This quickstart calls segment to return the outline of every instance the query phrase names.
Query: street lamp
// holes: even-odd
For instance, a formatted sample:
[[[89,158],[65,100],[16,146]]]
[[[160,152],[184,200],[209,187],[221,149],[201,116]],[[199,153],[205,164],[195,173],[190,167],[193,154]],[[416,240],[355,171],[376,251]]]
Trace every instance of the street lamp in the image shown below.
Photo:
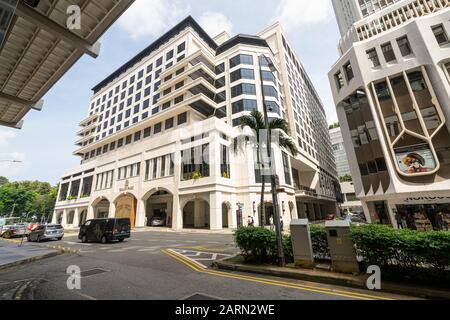
[[[267,106],[265,98],[264,86],[263,82],[262,59],[266,61],[267,65],[270,69],[273,75],[277,70],[274,64],[263,54],[259,58],[259,62],[260,80],[263,103],[264,114],[265,124],[268,131],[266,135],[267,140],[266,145],[269,164],[269,168],[271,171],[271,189],[273,206],[274,214],[275,226],[277,245],[277,250],[279,265],[283,267],[285,266],[285,259],[282,241],[282,235],[280,221],[280,216],[278,200],[277,191],[277,179],[276,172],[272,172],[272,161],[271,154],[272,156],[271,143],[271,134],[269,128],[269,123]]]

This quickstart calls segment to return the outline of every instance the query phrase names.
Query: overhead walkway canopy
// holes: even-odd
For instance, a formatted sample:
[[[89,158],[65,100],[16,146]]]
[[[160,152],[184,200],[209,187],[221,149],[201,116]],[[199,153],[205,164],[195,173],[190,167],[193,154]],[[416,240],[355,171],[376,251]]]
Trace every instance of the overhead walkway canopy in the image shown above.
[[[87,54],[95,58],[99,55],[100,45],[97,41],[100,37],[135,0],[0,0],[0,125],[16,128],[22,128],[23,118],[31,109],[41,110],[43,105],[42,98],[50,89],[71,67],[82,55]],[[76,13],[71,5],[77,5],[80,13],[80,28],[67,28],[67,20],[73,18]]]

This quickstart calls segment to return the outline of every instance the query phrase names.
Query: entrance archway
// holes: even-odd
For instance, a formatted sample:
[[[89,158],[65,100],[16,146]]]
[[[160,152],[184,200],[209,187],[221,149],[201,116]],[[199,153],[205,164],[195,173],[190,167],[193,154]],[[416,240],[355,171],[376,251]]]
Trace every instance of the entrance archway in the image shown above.
[[[74,211],[70,211],[67,216],[67,220],[66,224],[69,225],[73,225],[75,213]]]
[[[136,217],[136,213],[137,199],[131,194],[125,194],[118,197],[115,202],[116,210],[115,214],[115,218],[129,218],[131,223],[131,227],[133,228],[135,227]]]
[[[165,227],[172,227],[173,198],[173,194],[168,191],[164,189],[156,191],[150,194],[145,201],[146,217],[146,226]]]
[[[109,214],[110,201],[106,199],[101,199],[94,207],[94,217],[97,219],[108,218]]]
[[[80,213],[79,218],[79,225],[77,225],[81,227],[86,221],[87,219],[87,210],[84,210]]]
[[[270,226],[270,217],[273,217],[274,219],[274,211],[273,206],[271,202],[265,202],[264,219],[263,224],[264,222],[264,226]],[[261,215],[261,205],[258,206],[259,218]]]
[[[222,203],[222,228],[228,228],[230,227],[231,209],[231,205],[229,202],[226,202]]]
[[[188,229],[210,229],[210,207],[208,202],[204,200],[194,200],[187,202],[183,209],[183,228]]]

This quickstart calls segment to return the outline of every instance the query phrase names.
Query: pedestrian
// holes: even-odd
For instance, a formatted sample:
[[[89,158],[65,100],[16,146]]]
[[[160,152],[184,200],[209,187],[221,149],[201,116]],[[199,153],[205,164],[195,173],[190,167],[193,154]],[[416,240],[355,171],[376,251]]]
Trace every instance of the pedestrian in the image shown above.
[[[254,222],[253,217],[249,216],[248,217],[248,225],[249,227],[253,227],[254,226]]]
[[[280,216],[280,229],[282,233],[283,231],[284,225],[283,216]]]
[[[270,216],[269,219],[270,230],[274,230],[274,221],[273,216]]]

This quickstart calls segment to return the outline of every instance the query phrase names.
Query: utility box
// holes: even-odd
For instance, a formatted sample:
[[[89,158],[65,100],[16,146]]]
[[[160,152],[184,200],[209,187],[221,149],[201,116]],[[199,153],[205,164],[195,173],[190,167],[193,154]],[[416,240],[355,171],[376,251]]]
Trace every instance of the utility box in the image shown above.
[[[292,243],[295,266],[300,267],[314,269],[314,260],[310,230],[308,219],[295,219],[291,221],[290,227]]]
[[[332,262],[332,267],[333,271],[347,273],[359,273],[359,266],[353,241],[351,240],[350,233],[350,221],[338,221],[327,221],[325,224],[327,235],[328,244]]]

